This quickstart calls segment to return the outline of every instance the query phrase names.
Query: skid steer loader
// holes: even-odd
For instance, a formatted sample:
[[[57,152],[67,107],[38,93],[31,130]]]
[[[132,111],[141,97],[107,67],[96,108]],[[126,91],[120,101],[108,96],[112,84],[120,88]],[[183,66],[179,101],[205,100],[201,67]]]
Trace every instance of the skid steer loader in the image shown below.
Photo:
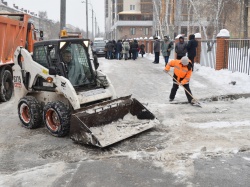
[[[79,143],[95,145],[99,147],[103,147],[107,146],[156,126],[158,121],[153,114],[149,111],[138,101],[128,96],[117,98],[114,88],[109,79],[105,74],[97,70],[99,64],[96,57],[90,58],[89,48],[90,41],[85,39],[74,39],[59,39],[34,43],[34,51],[32,55],[22,47],[17,48],[14,55],[13,77],[14,83],[14,92],[17,102],[19,118],[23,126],[30,129],[38,127],[44,123],[49,132],[53,135],[59,137],[69,135],[72,140]]]

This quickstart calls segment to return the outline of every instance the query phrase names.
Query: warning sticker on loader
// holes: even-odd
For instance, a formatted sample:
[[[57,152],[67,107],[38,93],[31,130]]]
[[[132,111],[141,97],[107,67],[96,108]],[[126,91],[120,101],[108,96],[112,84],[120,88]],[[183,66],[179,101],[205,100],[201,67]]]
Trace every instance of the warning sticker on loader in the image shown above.
[[[48,71],[46,69],[42,69],[42,73],[46,75],[48,75]]]

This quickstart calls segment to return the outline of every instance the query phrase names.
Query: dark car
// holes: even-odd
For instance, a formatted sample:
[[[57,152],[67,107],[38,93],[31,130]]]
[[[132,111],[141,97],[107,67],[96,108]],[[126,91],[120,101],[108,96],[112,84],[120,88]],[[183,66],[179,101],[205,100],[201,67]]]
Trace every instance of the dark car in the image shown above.
[[[104,42],[99,41],[101,42],[94,42],[92,46],[92,49],[93,55],[101,56],[105,56],[105,48],[106,42],[102,41]]]

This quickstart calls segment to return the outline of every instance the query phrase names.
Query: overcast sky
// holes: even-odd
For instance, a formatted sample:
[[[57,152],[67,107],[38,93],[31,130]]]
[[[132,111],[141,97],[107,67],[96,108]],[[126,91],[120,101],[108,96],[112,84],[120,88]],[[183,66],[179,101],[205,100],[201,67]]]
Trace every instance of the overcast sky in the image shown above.
[[[12,7],[13,3],[17,5],[20,9],[21,8],[27,9],[33,12],[38,13],[38,11],[47,11],[48,17],[48,18],[56,21],[60,21],[60,1],[62,0],[4,0],[7,1],[9,6]],[[84,30],[86,30],[86,3],[81,3],[86,0],[66,0],[67,5],[66,8],[66,22],[67,24],[71,24]],[[105,9],[104,4],[104,0],[88,0],[88,2],[92,4],[97,20],[97,22],[101,32],[105,31],[104,30],[104,11]],[[91,5],[89,5],[89,25],[88,30],[92,32],[92,22]]]

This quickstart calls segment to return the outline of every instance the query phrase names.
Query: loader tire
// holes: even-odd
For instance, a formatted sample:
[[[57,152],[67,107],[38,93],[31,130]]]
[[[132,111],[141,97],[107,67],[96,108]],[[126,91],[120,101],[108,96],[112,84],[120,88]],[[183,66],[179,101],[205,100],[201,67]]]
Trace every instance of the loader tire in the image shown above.
[[[61,137],[65,136],[69,133],[70,127],[70,115],[71,117],[70,111],[66,105],[59,101],[54,101],[56,102],[50,102],[46,105],[45,106],[43,110],[43,120],[48,131],[54,136]]]
[[[5,102],[10,100],[12,96],[13,92],[13,88],[14,88],[13,84],[13,80],[12,75],[10,71],[5,69],[2,69],[0,73],[0,101]]]
[[[42,110],[41,105],[34,96],[27,96],[19,100],[18,107],[18,114],[23,126],[26,128],[31,129],[36,128],[40,126],[42,122]]]

